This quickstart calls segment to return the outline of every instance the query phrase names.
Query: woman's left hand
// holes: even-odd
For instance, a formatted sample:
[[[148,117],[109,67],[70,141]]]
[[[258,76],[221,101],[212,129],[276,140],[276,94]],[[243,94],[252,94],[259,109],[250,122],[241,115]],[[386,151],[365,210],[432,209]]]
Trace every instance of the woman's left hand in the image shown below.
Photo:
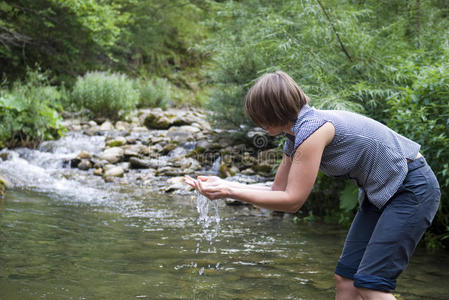
[[[218,180],[217,181],[215,177],[211,177],[209,181],[209,176],[202,176],[197,180],[194,179],[188,176],[185,177],[185,182],[196,189],[202,194],[208,198],[212,200],[224,198],[229,197],[230,193],[230,187],[227,181],[223,180]]]

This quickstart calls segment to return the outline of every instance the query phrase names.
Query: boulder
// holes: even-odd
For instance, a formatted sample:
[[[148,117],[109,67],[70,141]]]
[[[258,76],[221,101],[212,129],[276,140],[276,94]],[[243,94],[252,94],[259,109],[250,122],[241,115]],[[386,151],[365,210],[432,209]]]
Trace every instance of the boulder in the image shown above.
[[[80,160],[86,159],[88,160],[92,159],[92,154],[89,153],[89,152],[82,150],[84,151],[82,151],[78,154],[76,158]]]
[[[7,189],[11,187],[11,183],[9,182],[7,178],[1,175],[0,176],[0,199],[2,199],[6,190]]]
[[[106,120],[107,121],[103,122],[99,129],[102,131],[109,131],[114,130],[114,126],[113,125],[110,121]]]
[[[107,141],[106,144],[106,146],[111,147],[119,147],[125,145],[126,145],[127,141],[125,137],[119,136],[117,137]]]
[[[126,131],[130,129],[131,128],[131,124],[127,122],[121,121],[117,121],[115,125],[115,128],[118,130],[122,131]]]
[[[141,169],[150,168],[152,165],[150,161],[148,160],[141,159],[136,157],[130,157],[129,161],[130,165],[131,168],[136,169]]]
[[[103,176],[107,178],[108,177],[122,177],[124,175],[124,171],[122,167],[118,166],[115,166],[105,171]]]
[[[120,161],[123,158],[124,154],[124,150],[118,147],[113,147],[105,150],[100,154],[100,158],[101,160],[105,160],[111,163],[116,163]]]
[[[84,170],[89,170],[92,166],[92,162],[91,164],[90,160],[86,159],[82,159],[77,166],[79,168],[77,169]]]
[[[164,189],[164,192],[169,193],[174,192],[180,190],[193,190],[193,188],[188,185],[184,182],[184,177],[182,176],[179,176],[170,178],[166,181],[166,185]]]

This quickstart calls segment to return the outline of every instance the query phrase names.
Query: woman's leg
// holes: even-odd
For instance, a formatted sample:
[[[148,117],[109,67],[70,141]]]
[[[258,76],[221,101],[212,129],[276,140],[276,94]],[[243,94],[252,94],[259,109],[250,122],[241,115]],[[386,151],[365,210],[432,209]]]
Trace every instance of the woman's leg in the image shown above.
[[[369,289],[359,288],[358,291],[362,298],[360,299],[367,300],[396,300],[395,296],[388,292],[378,291]]]
[[[353,279],[349,279],[336,274],[335,273],[336,287],[336,300],[362,300],[362,299],[357,288],[354,287]]]
[[[344,247],[335,271],[336,289],[336,299],[343,300],[362,299],[359,294],[353,283],[353,277],[357,270],[373,231],[380,216],[380,210],[366,200],[359,209],[353,221],[347,236]]]
[[[370,239],[354,278],[354,286],[360,288],[359,292],[365,299],[384,299],[379,297],[383,295],[387,299],[395,299],[392,295],[384,294],[395,289],[397,278],[406,267],[414,250],[425,231],[431,223],[438,207],[440,195],[438,183],[431,169],[422,158],[409,163],[409,171],[402,185],[394,196],[385,206]]]

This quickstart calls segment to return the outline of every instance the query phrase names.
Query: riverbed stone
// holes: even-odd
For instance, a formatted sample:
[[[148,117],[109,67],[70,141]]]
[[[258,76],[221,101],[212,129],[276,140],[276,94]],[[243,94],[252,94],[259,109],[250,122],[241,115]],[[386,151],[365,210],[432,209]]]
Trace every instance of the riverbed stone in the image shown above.
[[[131,168],[136,169],[145,169],[150,167],[151,166],[151,162],[149,160],[141,159],[137,157],[130,157],[129,161],[130,163]]]
[[[0,199],[2,199],[6,190],[8,189],[12,186],[8,179],[2,175],[0,175]]]
[[[84,150],[82,151],[78,154],[76,158],[80,160],[86,159],[88,160],[92,159],[92,154],[91,154],[88,152]]]
[[[193,190],[193,188],[186,184],[183,176],[178,176],[174,177],[167,179],[166,184],[164,190],[164,192],[169,193],[176,192],[174,191],[185,190],[183,191],[189,190]]]
[[[92,164],[90,160],[86,159],[82,159],[79,163],[77,167],[79,168],[77,169],[84,170],[89,170],[92,166]]]
[[[110,140],[109,139],[106,143],[106,146],[111,147],[119,147],[125,145],[126,145],[127,141],[125,137],[121,136],[119,136],[114,138]]]
[[[101,176],[103,174],[103,170],[102,168],[98,168],[94,170],[93,174],[97,176]]]
[[[101,124],[99,129],[102,131],[109,131],[114,130],[114,125],[108,120],[107,120]]]
[[[111,163],[116,163],[120,161],[123,158],[124,154],[124,150],[118,147],[111,147],[113,148],[108,148],[101,153],[100,155],[100,159],[105,160]]]
[[[131,128],[131,124],[127,122],[121,121],[117,121],[115,124],[115,129],[121,131],[126,131],[130,129]]]
[[[120,166],[115,166],[109,169],[104,172],[104,176],[105,178],[110,177],[122,177],[124,174],[124,169]]]
[[[4,161],[9,160],[11,160],[13,156],[12,155],[10,151],[2,151],[0,154],[0,159]]]
[[[201,166],[200,162],[193,158],[182,158],[180,161],[180,167],[183,169],[197,170],[201,168]]]

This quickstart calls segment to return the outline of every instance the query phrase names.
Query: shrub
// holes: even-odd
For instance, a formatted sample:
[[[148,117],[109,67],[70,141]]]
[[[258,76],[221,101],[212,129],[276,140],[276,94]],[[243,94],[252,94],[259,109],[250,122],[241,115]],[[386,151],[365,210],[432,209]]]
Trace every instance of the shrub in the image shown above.
[[[435,219],[432,232],[437,241],[445,240],[446,243],[449,242],[449,226],[449,196],[447,192],[449,185],[449,153],[446,148],[449,142],[449,65],[443,63],[442,65],[437,65],[429,67],[424,67],[420,69],[414,67],[411,73],[417,73],[416,77],[411,87],[407,88],[399,95],[390,99],[389,104],[391,105],[389,125],[400,133],[417,142],[422,146],[421,151],[438,177],[442,192],[442,198],[440,210]]]
[[[171,95],[171,85],[167,79],[163,78],[156,78],[142,84],[140,91],[140,95],[139,104],[140,107],[158,107],[166,109],[169,103]]]
[[[43,140],[57,138],[63,134],[64,128],[61,123],[61,118],[56,110],[59,106],[61,95],[57,89],[49,85],[46,74],[35,71],[28,70],[25,83],[17,81],[13,84],[11,90],[7,89],[0,91],[0,147],[32,146],[36,146]]]
[[[90,110],[94,117],[102,117],[114,119],[118,119],[124,114],[128,112],[137,105],[139,98],[139,92],[134,86],[134,82],[125,75],[117,73],[103,72],[88,72],[82,77],[78,77],[71,94],[71,101],[78,109],[85,108]]]

